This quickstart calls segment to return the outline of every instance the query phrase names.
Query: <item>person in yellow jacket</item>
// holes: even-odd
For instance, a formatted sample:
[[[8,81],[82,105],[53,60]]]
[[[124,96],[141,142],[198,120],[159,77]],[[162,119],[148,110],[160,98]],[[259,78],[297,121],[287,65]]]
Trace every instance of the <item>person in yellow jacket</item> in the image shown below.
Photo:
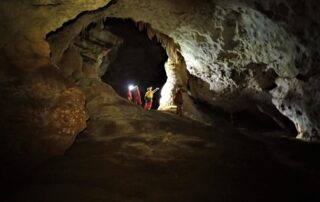
[[[148,87],[150,88],[147,88],[147,92],[145,94],[145,104],[144,109],[149,110],[151,110],[153,101],[153,97],[154,93],[158,91],[160,89],[158,88],[154,88],[156,89],[152,90],[152,87]]]

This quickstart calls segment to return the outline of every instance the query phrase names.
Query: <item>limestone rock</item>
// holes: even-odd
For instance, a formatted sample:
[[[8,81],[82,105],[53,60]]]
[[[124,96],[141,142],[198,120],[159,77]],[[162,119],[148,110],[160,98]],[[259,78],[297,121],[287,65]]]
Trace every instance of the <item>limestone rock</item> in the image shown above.
[[[87,103],[86,106],[88,113],[90,117],[90,123],[88,130],[90,130],[92,134],[101,134],[101,131],[107,131],[111,134],[134,133],[138,128],[142,128],[147,126],[146,122],[152,122],[153,112],[144,110],[144,109],[133,104],[116,94],[116,93],[112,87],[102,82],[98,79],[94,78],[85,78],[79,81],[79,85],[85,94]]]
[[[81,36],[77,37],[74,43],[75,47],[82,57],[84,62],[83,68],[83,72],[92,72],[88,74],[90,74],[98,78],[104,75],[105,71],[109,64],[113,62],[116,57],[117,52],[122,42],[122,39],[114,35],[107,30],[101,30],[97,28],[91,29],[87,32],[83,38]],[[84,77],[89,76],[90,75],[84,75]]]
[[[45,67],[36,72],[20,72],[15,74],[16,77],[10,77],[11,80],[2,80],[0,93],[1,97],[0,105],[1,109],[1,122],[0,127],[1,131],[1,141],[0,158],[8,163],[2,170],[13,172],[17,169],[16,164],[27,169],[32,165],[34,165],[46,159],[54,156],[63,154],[65,150],[69,148],[73,142],[77,134],[83,130],[86,126],[87,115],[84,109],[85,98],[82,92],[73,84],[64,80],[64,78],[51,66]]]
[[[318,109],[320,108],[320,104],[318,99],[319,93],[319,78],[315,79],[308,82],[307,83],[296,79],[292,80],[288,79],[278,79],[277,81],[278,87],[272,91],[273,97],[273,102],[278,109],[286,116],[290,118],[295,124],[299,134],[297,137],[307,141],[319,141],[320,134],[320,130],[319,119],[320,118]]]
[[[272,104],[275,94],[268,91],[285,84],[274,81],[284,78],[292,80],[301,75],[307,79],[316,71],[312,66],[318,65],[317,56],[316,33],[311,31],[313,26],[318,26],[316,18],[317,14],[313,15],[318,8],[314,0],[307,4],[296,1],[272,0],[262,3],[249,0],[239,1],[235,0],[223,1],[202,1],[195,3],[191,1],[185,2],[184,6],[180,6],[177,2],[151,1],[118,1],[114,6],[95,14],[97,19],[103,19],[107,17],[126,18],[132,18],[141,30],[145,30],[150,38],[156,37],[166,49],[169,57],[169,63],[174,71],[166,68],[170,78],[164,88],[167,93],[162,93],[161,108],[170,107],[174,90],[178,85],[190,90],[190,96],[194,99],[208,103],[214,106],[220,106],[231,112],[245,108],[253,109],[259,106]],[[305,128],[302,121],[298,118],[295,122],[297,128]],[[198,114],[190,106],[185,109],[191,114]],[[284,115],[288,114],[280,110]],[[294,19],[298,19],[298,24]],[[301,102],[297,101],[297,106]]]
[[[67,78],[75,80],[79,80],[83,75],[82,67],[83,65],[83,60],[80,54],[76,49],[75,47],[69,47],[65,52],[61,60],[58,65],[63,75]]]
[[[197,4],[188,3],[182,7],[174,3],[166,3],[154,0],[146,2],[126,1],[119,2],[109,10],[112,17],[131,18],[138,22],[148,22],[151,28],[169,36],[177,44],[186,64],[187,71],[194,77],[198,78],[201,85],[205,87],[199,93],[194,90],[193,95],[199,99],[215,105],[219,105],[231,110],[236,110],[247,105],[252,105],[251,101],[255,100],[256,104],[263,103],[271,104],[272,96],[268,91],[275,87],[275,78],[284,78],[293,79],[301,74],[307,77],[317,71],[311,66],[316,66],[320,63],[316,60],[318,54],[317,48],[319,41],[314,41],[317,37],[313,27],[318,25],[316,18],[319,8],[315,0],[304,4],[298,1],[281,1],[273,0],[260,3],[253,1],[213,1],[209,2],[201,1]],[[297,128],[306,128],[302,120],[294,117]],[[317,120],[312,114],[307,114],[308,119]],[[310,122],[309,128],[316,128],[315,124]],[[198,89],[198,84],[193,82],[193,88]],[[264,78],[268,73],[269,81]],[[162,16],[160,20],[153,16]],[[314,82],[309,86],[317,86]],[[297,101],[296,106],[302,103]],[[283,85],[281,82],[276,84]]]
[[[1,48],[0,61],[1,65],[0,72],[0,92],[1,98],[0,102],[1,116],[0,127],[1,131],[0,140],[1,148],[0,155],[1,161],[5,164],[1,169],[0,181],[4,184],[3,178],[9,177],[8,172],[19,176],[19,171],[26,171],[31,167],[51,157],[63,154],[65,150],[69,148],[77,134],[85,128],[87,116],[84,109],[85,97],[78,87],[65,78],[50,61],[50,51],[48,43],[44,40],[47,34],[57,29],[67,21],[74,18],[82,12],[97,9],[106,5],[109,1],[42,1],[38,0],[28,1],[11,1],[3,0],[0,6],[0,42]],[[70,70],[67,74],[74,72]]]
[[[249,99],[258,102],[272,103],[295,123],[301,138],[308,140],[317,140],[319,136],[319,115],[317,111],[319,107],[318,71],[319,61],[319,5],[316,0],[305,1],[291,0],[272,0],[259,3],[253,0],[205,1],[122,0],[116,2],[113,6],[100,9],[96,12],[88,12],[105,6],[110,1],[98,0],[73,0],[69,1],[49,0],[16,1],[2,0],[0,8],[1,17],[0,26],[1,67],[0,71],[1,85],[1,146],[2,154],[26,161],[30,159],[45,159],[52,155],[61,154],[72,142],[76,134],[85,127],[84,97],[81,91],[66,79],[71,78],[81,83],[83,74],[96,79],[104,70],[101,66],[105,57],[111,52],[99,50],[94,66],[82,61],[71,45],[79,34],[93,21],[98,22],[106,17],[129,18],[146,25],[148,35],[157,37],[163,44],[172,60],[175,68],[184,68],[172,74],[178,79],[166,86],[168,91],[172,93],[178,84],[190,89],[191,97],[215,105],[236,109],[243,106]],[[66,22],[72,23],[79,22],[73,31],[61,38],[59,47],[50,46],[44,39],[55,31],[62,29]],[[120,112],[121,107],[108,107],[109,113]],[[113,96],[102,95],[95,98],[104,100],[113,98]],[[94,39],[101,39],[101,35],[96,33]],[[89,45],[91,51],[100,49]],[[58,66],[65,67],[57,72]],[[76,58],[72,63],[69,58]],[[120,102],[112,102],[113,106]],[[59,65],[54,67],[51,63]]]

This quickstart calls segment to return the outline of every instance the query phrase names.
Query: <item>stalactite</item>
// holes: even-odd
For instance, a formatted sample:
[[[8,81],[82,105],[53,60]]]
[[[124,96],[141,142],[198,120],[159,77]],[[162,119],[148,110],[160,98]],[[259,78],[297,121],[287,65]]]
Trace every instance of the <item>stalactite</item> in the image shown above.
[[[104,22],[105,21],[101,20],[97,23],[99,24],[99,29],[102,30],[104,29]]]
[[[137,27],[139,31],[146,31],[148,37],[151,41],[155,36],[158,43],[159,42],[166,51],[168,56],[169,56],[170,60],[176,64],[178,64],[175,66],[180,66],[180,62],[181,63],[179,55],[182,57],[178,52],[180,49],[178,45],[171,39],[167,36],[153,29],[150,24],[142,22],[135,22],[135,26]]]

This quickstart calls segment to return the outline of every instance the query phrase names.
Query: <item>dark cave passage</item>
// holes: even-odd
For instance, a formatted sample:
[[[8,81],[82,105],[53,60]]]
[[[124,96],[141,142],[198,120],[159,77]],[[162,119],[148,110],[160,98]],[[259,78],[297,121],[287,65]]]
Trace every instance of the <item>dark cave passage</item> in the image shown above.
[[[102,80],[112,86],[118,94],[123,97],[127,97],[128,85],[138,85],[141,92],[142,100],[147,88],[150,87],[156,88],[157,87],[161,88],[165,83],[167,78],[164,65],[168,58],[166,52],[159,42],[155,38],[150,40],[145,32],[140,32],[133,21],[128,19],[124,20],[122,19],[108,18],[105,22],[105,29],[123,39],[123,43],[119,49],[115,61],[108,65],[106,73],[102,76]],[[159,107],[160,92],[154,94],[154,103],[152,108],[155,109]]]

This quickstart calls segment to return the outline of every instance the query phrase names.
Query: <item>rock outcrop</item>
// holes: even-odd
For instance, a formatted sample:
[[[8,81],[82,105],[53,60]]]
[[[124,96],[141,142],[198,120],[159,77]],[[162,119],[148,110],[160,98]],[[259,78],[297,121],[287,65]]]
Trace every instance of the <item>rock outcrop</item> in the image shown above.
[[[31,159],[38,161],[64,152],[71,144],[76,135],[86,127],[85,94],[75,85],[90,78],[100,82],[99,76],[105,71],[101,64],[111,63],[121,40],[106,33],[90,33],[90,37],[95,43],[103,41],[103,48],[81,41],[81,32],[94,21],[97,25],[107,17],[122,18],[130,18],[147,31],[150,38],[156,37],[166,49],[169,57],[166,67],[169,78],[164,88],[162,103],[163,108],[172,105],[172,96],[177,86],[182,86],[189,91],[185,96],[188,104],[186,112],[195,119],[203,119],[202,114],[196,109],[192,99],[202,101],[214,106],[220,106],[231,112],[244,108],[251,108],[256,105],[273,104],[283,114],[295,123],[300,138],[314,141],[319,139],[319,101],[317,97],[319,93],[318,85],[319,75],[317,68],[319,64],[318,40],[319,16],[319,5],[316,0],[305,2],[298,1],[272,0],[261,3],[249,0],[211,1],[202,1],[124,0],[112,1],[113,5],[105,6],[110,2],[99,0],[63,1],[49,0],[15,1],[3,0],[0,7],[1,19],[0,61],[2,65],[0,70],[1,86],[1,148],[3,156],[27,161]],[[45,41],[46,36],[50,42]]]
[[[44,67],[35,72],[29,72],[23,71],[15,73],[15,77],[6,77],[6,79],[10,78],[10,80],[2,80],[1,93],[1,144],[0,154],[2,159],[8,159],[9,163],[5,166],[11,167],[10,160],[17,162],[23,162],[20,166],[24,163],[33,164],[53,156],[60,155],[68,148],[70,147],[74,140],[76,135],[86,127],[86,123],[87,115],[84,110],[85,98],[82,92],[77,86],[65,80],[55,68],[50,67]]]
[[[303,120],[307,120],[308,124],[303,123],[301,118],[290,116],[278,106],[285,102],[285,98],[279,99],[283,95],[277,95],[275,88],[281,88],[279,80],[283,79],[291,82],[292,79],[304,77],[311,69],[310,65],[314,63],[314,49],[303,43],[306,37],[299,36],[299,27],[294,26],[290,17],[299,17],[299,22],[306,21],[310,18],[303,19],[300,15],[296,16],[292,13],[302,13],[295,4],[276,3],[272,1],[267,4],[260,4],[249,1],[242,2],[238,1],[229,1],[225,2],[215,1],[201,1],[196,4],[192,1],[185,2],[185,6],[178,6],[174,3],[167,3],[155,1],[144,2],[126,1],[120,1],[106,9],[95,13],[95,19],[104,19],[108,17],[112,17],[125,19],[130,18],[136,22],[140,30],[146,30],[150,39],[155,37],[160,41],[167,51],[169,58],[166,64],[166,69],[168,80],[163,89],[160,109],[169,109],[172,105],[172,97],[178,85],[188,90],[186,95],[185,114],[194,119],[206,122],[208,118],[204,118],[204,114],[198,111],[190,98],[216,106],[222,107],[228,111],[232,112],[249,108],[251,110],[266,108],[273,110],[265,113],[276,119],[280,125],[286,127],[274,108],[268,107],[272,104],[284,115],[291,119],[295,124],[300,137],[304,139],[310,139],[308,134],[317,134],[317,126],[307,127],[316,124],[309,120],[317,120],[316,116],[310,119],[309,115],[303,114]],[[276,7],[276,9],[270,13],[268,9]],[[77,27],[81,27],[81,23],[77,22]],[[154,16],[162,16],[161,20]],[[285,12],[288,8],[292,12]],[[313,59],[306,59],[309,55]]]
[[[14,173],[18,177],[17,170],[26,170],[44,160],[54,156],[63,154],[70,146],[78,133],[86,127],[87,115],[85,111],[85,97],[82,91],[72,82],[66,79],[61,73],[59,69],[51,63],[49,45],[45,39],[47,34],[58,29],[67,21],[86,11],[95,10],[106,5],[109,1],[70,1],[66,2],[49,0],[43,1],[39,0],[25,1],[1,1],[0,11],[1,15],[0,28],[0,44],[1,48],[0,61],[1,65],[0,72],[0,91],[1,95],[0,108],[0,122],[1,162],[5,162],[1,168],[1,183],[5,183],[2,178],[12,177],[7,173]]]
[[[319,125],[319,113],[316,113],[320,107],[317,97],[319,93],[319,88],[318,90],[320,76],[318,68],[319,64],[319,48],[320,43],[318,30],[320,29],[320,25],[319,21],[320,17],[320,5],[318,1],[314,0],[308,1],[309,2],[295,0],[291,1],[287,0],[273,0],[262,2],[249,1],[247,0],[245,2],[258,10],[268,17],[268,18],[284,27],[288,33],[290,33],[296,37],[300,44],[301,44],[305,47],[302,51],[300,46],[295,47],[297,52],[301,57],[295,58],[294,62],[295,66],[298,70],[294,77],[277,79],[277,88],[272,92],[274,105],[278,108],[278,110],[291,119],[295,124],[299,134],[298,138],[309,141],[319,141],[320,128]]]
[[[300,88],[303,82],[294,82],[295,78],[307,78],[315,72],[313,67],[318,65],[316,48],[318,43],[317,36],[312,26],[320,26],[316,19],[319,8],[315,0],[308,3],[299,3],[299,1],[269,1],[260,4],[252,1],[201,1],[195,4],[191,1],[185,2],[184,6],[173,3],[154,1],[143,2],[127,1],[121,1],[109,9],[112,17],[129,18],[139,21],[148,22],[152,28],[166,34],[177,44],[186,64],[186,68],[191,75],[201,81],[196,83],[192,81],[193,89],[197,89],[192,92],[195,98],[205,101],[213,105],[221,106],[230,111],[238,110],[240,108],[252,107],[252,105],[274,104],[281,113],[289,117],[295,124],[299,133],[298,137],[307,140],[318,138],[318,126],[313,120],[320,118],[315,114],[306,113],[302,112],[302,119],[294,115],[289,116],[287,111],[280,107],[282,102],[288,108],[286,101],[287,93],[276,94],[287,85],[296,88]],[[302,102],[297,100],[295,104],[291,106],[290,113],[307,108],[309,112],[317,106],[316,102],[305,95],[301,96]],[[316,79],[308,80],[303,89],[315,89]],[[312,104],[301,106],[304,102],[312,102]],[[293,82],[300,85],[296,87],[289,84]],[[268,92],[275,88],[280,89],[272,93]],[[197,92],[199,86],[200,82],[201,92]],[[162,16],[160,20],[153,16]]]

